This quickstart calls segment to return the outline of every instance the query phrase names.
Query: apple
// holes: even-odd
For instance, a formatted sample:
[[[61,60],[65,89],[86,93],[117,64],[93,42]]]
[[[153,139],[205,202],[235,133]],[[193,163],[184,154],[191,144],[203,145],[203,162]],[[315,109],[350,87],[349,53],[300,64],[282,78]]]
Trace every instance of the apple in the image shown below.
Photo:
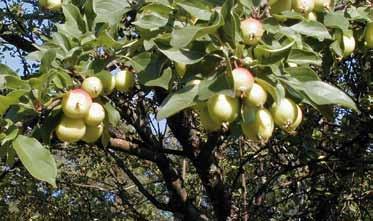
[[[290,125],[294,123],[297,117],[298,110],[296,104],[291,100],[287,98],[284,98],[280,100],[278,104],[276,103],[273,104],[271,109],[271,113],[275,123],[280,127],[284,129],[288,128]]]
[[[313,21],[317,21],[317,15],[313,12],[309,12],[306,17],[308,18],[306,19]]]
[[[186,64],[181,63],[177,62],[175,62],[175,67],[176,73],[180,76],[178,77],[183,78],[184,74],[185,76],[186,70]]]
[[[63,98],[62,103],[62,108],[65,115],[71,118],[77,119],[79,118],[83,118],[87,115],[92,103],[92,99],[89,94],[85,91],[81,89],[73,89],[66,93]]]
[[[210,116],[207,105],[205,102],[200,102],[199,104],[198,102],[196,109],[199,114],[201,124],[205,130],[211,132],[220,130],[221,126],[221,124],[213,120]]]
[[[239,94],[248,92],[252,87],[254,82],[254,78],[250,71],[244,68],[235,68],[232,72],[235,93],[239,95]]]
[[[87,125],[94,126],[100,124],[105,118],[105,111],[101,104],[93,102],[90,108],[88,113],[85,117],[85,122]]]
[[[244,105],[242,112],[242,116],[243,120],[241,123],[241,128],[243,133],[246,138],[255,141],[266,142],[271,137],[274,130],[274,121],[270,113],[267,109],[263,108],[259,108],[249,105]]]
[[[129,91],[134,85],[134,74],[130,72],[127,70],[122,70],[124,71],[120,71],[116,74],[115,81],[115,88],[119,91],[123,92],[125,91]]]
[[[86,131],[86,127],[84,121],[81,119],[74,119],[64,116],[63,116],[55,131],[58,139],[63,142],[67,142],[72,143],[79,141],[84,135]]]
[[[239,100],[236,98],[221,94],[217,94],[212,97],[210,97],[207,104],[208,106],[208,111],[210,115],[211,119],[220,124],[223,123],[230,123],[234,121],[238,116],[239,112]]]
[[[355,44],[355,40],[352,34],[344,34],[340,31],[339,30],[336,34],[336,38],[337,40],[340,44],[341,48],[343,51],[343,57],[347,57],[347,56],[351,55],[355,48],[356,42]]]
[[[314,9],[315,3],[315,1],[313,0],[293,0],[292,2],[292,6],[295,11],[306,14],[310,12]]]
[[[297,116],[295,121],[290,125],[288,126],[290,127],[286,128],[286,131],[290,133],[296,130],[297,128],[301,123],[303,119],[303,113],[301,109],[298,105],[296,105],[297,109]]]
[[[244,98],[244,100],[245,104],[254,106],[258,107],[262,107],[265,103],[267,99],[267,93],[263,88],[262,86],[256,83],[254,83],[252,88],[251,89]]]
[[[100,124],[93,126],[88,126],[86,127],[86,131],[84,135],[81,140],[82,140],[87,143],[93,143],[97,141],[101,136],[103,134],[103,130],[104,126],[102,122],[101,124]]]
[[[109,72],[104,71],[106,72],[101,72],[97,74],[97,76],[101,81],[103,85],[103,93],[107,95],[110,94],[111,94],[115,87],[115,76],[114,76]]]
[[[96,77],[89,77],[85,79],[82,84],[82,89],[86,91],[92,98],[96,98],[97,97],[102,93],[103,89],[103,85],[100,79]]]
[[[367,24],[367,26],[365,34],[365,38],[366,46],[369,48],[373,48],[373,22],[371,22]]]
[[[261,21],[257,20],[253,18],[249,18],[240,22],[240,27],[244,43],[248,45],[253,45],[257,44],[263,35],[264,33],[264,29],[262,24]]]
[[[315,1],[314,10],[316,12],[322,12],[331,10],[333,2],[332,0],[313,0]]]
[[[62,5],[62,0],[40,0],[39,3],[41,7],[41,8],[49,10],[55,11],[60,9]]]
[[[292,0],[279,0],[277,1],[269,1],[270,9],[271,14],[279,14],[284,11],[290,11],[292,7]]]

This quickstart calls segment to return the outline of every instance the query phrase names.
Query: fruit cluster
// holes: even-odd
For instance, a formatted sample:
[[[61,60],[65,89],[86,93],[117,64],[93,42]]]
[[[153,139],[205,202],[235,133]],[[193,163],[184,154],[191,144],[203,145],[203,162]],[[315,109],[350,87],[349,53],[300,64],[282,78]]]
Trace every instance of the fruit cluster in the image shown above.
[[[235,97],[231,97],[223,94],[217,94],[208,99],[207,104],[202,102],[197,105],[197,110],[199,113],[201,124],[208,131],[216,131],[220,129],[222,125],[227,125],[240,118],[241,129],[246,138],[255,141],[266,142],[272,135],[275,124],[284,130],[290,133],[296,130],[302,121],[303,115],[300,107],[291,100],[287,98],[281,99],[277,104],[275,101],[269,111],[265,106],[267,99],[267,92],[259,83],[255,82],[252,73],[248,70],[244,68],[235,68],[232,72],[234,84]]]
[[[104,126],[103,122],[105,118],[105,110],[101,104],[92,100],[97,98],[102,94],[110,94],[114,88],[122,92],[130,90],[134,85],[134,76],[130,71],[125,70],[117,73],[115,76],[111,76],[110,80],[96,77],[88,77],[83,82],[81,88],[68,91],[63,97],[62,104],[63,115],[61,120],[55,130],[57,136],[60,141],[72,143],[81,140],[87,143],[94,143],[100,138],[103,132]]]

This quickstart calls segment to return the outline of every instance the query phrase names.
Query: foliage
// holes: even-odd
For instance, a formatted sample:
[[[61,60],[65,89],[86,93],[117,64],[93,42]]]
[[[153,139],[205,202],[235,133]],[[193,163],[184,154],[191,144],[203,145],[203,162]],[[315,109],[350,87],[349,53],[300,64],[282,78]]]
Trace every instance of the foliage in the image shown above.
[[[310,20],[302,12],[286,11],[272,15],[266,1],[173,0],[144,1],[96,0],[65,0],[60,11],[40,11],[36,2],[4,1],[0,14],[0,37],[4,42],[3,51],[16,51],[24,65],[21,76],[5,65],[0,65],[0,156],[3,161],[3,171],[0,175],[0,212],[10,218],[18,215],[27,218],[54,217],[98,219],[170,220],[171,216],[184,220],[228,219],[257,220],[294,220],[298,218],[316,220],[368,220],[373,208],[370,204],[372,181],[372,139],[371,96],[372,50],[364,46],[364,35],[367,23],[373,22],[373,11],[366,1],[337,1],[333,10],[317,13],[317,20]],[[217,94],[235,96],[232,70],[237,66],[242,66],[254,73],[255,79],[271,96],[266,108],[287,96],[302,106],[305,118],[295,135],[277,129],[268,143],[258,143],[242,138],[239,119],[215,132],[208,132],[201,125],[195,106]],[[84,78],[96,76],[102,79],[124,69],[137,74],[135,88],[126,92],[115,91],[96,98],[106,110],[103,137],[93,145],[80,142],[73,144],[63,144],[57,140],[53,132],[62,117],[61,99],[69,90],[80,86]],[[257,45],[244,45],[240,28],[240,21],[251,16],[260,17],[266,31]],[[354,37],[357,43],[353,54],[346,57],[345,46],[340,39],[340,34]],[[181,64],[187,68],[181,76],[175,68]],[[28,59],[36,60],[35,66],[25,60],[26,53]],[[45,182],[35,181],[27,174],[26,170],[35,178]],[[21,207],[31,208],[22,212]]]

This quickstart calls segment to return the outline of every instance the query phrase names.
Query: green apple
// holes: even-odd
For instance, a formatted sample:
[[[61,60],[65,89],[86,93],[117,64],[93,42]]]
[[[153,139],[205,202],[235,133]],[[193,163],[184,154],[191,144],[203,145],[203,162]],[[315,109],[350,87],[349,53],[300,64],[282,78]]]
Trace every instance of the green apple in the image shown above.
[[[303,119],[303,113],[301,109],[298,105],[296,105],[297,109],[297,116],[295,121],[290,125],[288,126],[290,127],[286,128],[286,131],[290,133],[296,130],[301,123]]]
[[[313,12],[309,12],[306,17],[308,18],[306,19],[313,21],[317,21],[317,15]]]
[[[351,55],[355,48],[356,43],[354,38],[352,34],[344,34],[340,31],[337,31],[336,34],[336,38],[340,45],[342,50],[343,50],[343,57],[347,57],[347,56]]]
[[[279,103],[275,103],[272,105],[271,112],[273,118],[275,123],[280,127],[284,129],[288,128],[288,127],[294,123],[297,118],[297,112],[298,114],[297,106],[293,101],[287,98],[283,98]]]
[[[86,131],[86,127],[84,121],[80,119],[74,119],[64,116],[63,116],[55,131],[58,139],[63,142],[67,142],[72,143],[79,141],[84,135]]]
[[[88,113],[85,117],[85,123],[90,126],[94,126],[100,124],[105,118],[105,111],[101,104],[93,102],[90,108]]]
[[[85,91],[81,89],[73,89],[66,93],[63,98],[62,103],[62,107],[64,114],[68,117],[76,119],[83,118],[87,115],[92,103],[92,99],[89,94]]]
[[[371,22],[367,24],[367,26],[365,34],[365,38],[366,46],[369,48],[373,48],[373,22]]]
[[[255,141],[266,142],[272,136],[274,129],[274,121],[270,113],[267,109],[263,108],[259,108],[249,105],[243,105],[242,116],[243,119],[241,123],[241,128],[243,133],[246,138]]]
[[[234,85],[234,89],[236,94],[239,95],[242,93],[247,93],[252,87],[254,82],[254,78],[251,72],[248,70],[244,68],[235,68],[232,72],[233,79]]]
[[[333,0],[313,0],[315,1],[314,10],[316,12],[321,12],[330,11],[332,9],[334,2],[333,4]]]
[[[132,88],[133,88],[135,82],[134,79],[134,74],[128,71],[128,70],[124,70],[118,72],[115,77],[115,87],[118,91],[125,92],[123,91],[128,91]]]
[[[86,127],[86,131],[82,139],[84,142],[89,143],[94,143],[101,137],[103,133],[103,130],[104,126],[102,122],[101,124],[100,124],[93,126],[88,126]]]
[[[277,1],[268,3],[270,4],[270,10],[271,14],[279,14],[284,11],[290,11],[292,8],[292,0],[279,0]]]
[[[207,104],[208,106],[208,111],[210,115],[211,119],[220,124],[223,123],[230,123],[232,122],[238,117],[239,113],[239,100],[236,98],[221,94],[217,94],[210,98],[209,99]]]
[[[267,99],[267,93],[262,86],[256,83],[254,83],[252,88],[251,89],[244,98],[244,100],[245,104],[250,105],[257,107],[263,107]]]
[[[97,97],[102,93],[103,89],[103,85],[100,79],[96,77],[89,77],[85,79],[82,84],[82,89],[86,91],[92,98],[96,98]]]
[[[60,10],[60,9],[62,5],[62,0],[40,0],[39,3],[41,7],[41,8],[54,11],[59,10]]]
[[[313,0],[292,0],[292,6],[295,11],[306,14],[310,12],[314,9],[315,3],[315,1]]]
[[[242,21],[241,20],[240,27],[244,43],[248,45],[256,45],[264,34],[264,29],[262,24],[261,21],[257,20],[253,18],[249,18]]]
[[[199,114],[201,124],[205,130],[211,132],[220,130],[221,126],[221,124],[215,121],[211,118],[209,113],[208,110],[207,103],[203,102],[199,102],[201,103],[198,103],[196,109]]]

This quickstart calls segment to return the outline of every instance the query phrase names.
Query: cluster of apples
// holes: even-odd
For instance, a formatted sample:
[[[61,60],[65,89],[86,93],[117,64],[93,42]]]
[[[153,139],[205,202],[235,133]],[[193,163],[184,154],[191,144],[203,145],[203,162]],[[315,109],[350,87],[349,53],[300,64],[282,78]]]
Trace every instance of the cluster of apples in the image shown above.
[[[271,14],[273,15],[278,14],[285,11],[293,10],[298,12],[304,14],[304,16],[310,20],[317,20],[317,14],[326,12],[331,10],[334,6],[333,0],[270,0],[269,2]],[[253,18],[249,18],[242,21],[240,25],[242,35],[244,43],[248,45],[254,45],[258,43],[264,33],[264,28],[260,20]],[[349,56],[355,49],[356,44],[354,36],[352,31],[343,33],[339,30],[335,30],[335,37],[337,41],[338,41],[342,50],[342,56],[345,57]],[[366,27],[364,36],[365,44],[367,48],[373,48],[373,22],[369,22]],[[278,18],[281,20],[283,18]]]
[[[265,106],[268,96],[266,91],[259,83],[255,82],[253,75],[249,70],[240,67],[234,69],[232,72],[234,84],[235,97],[222,94],[215,95],[208,99],[207,103],[199,103],[197,106],[202,126],[208,131],[216,131],[220,129],[222,125],[228,125],[240,117],[241,131],[247,139],[264,143],[272,136],[275,124],[284,130],[290,133],[295,131],[302,121],[303,117],[303,113],[299,106],[290,99],[284,98],[278,103],[274,102],[269,111]]]
[[[114,89],[114,88],[121,92],[128,91],[134,86],[134,74],[126,70],[125,70],[118,72],[115,76],[111,76],[110,80],[96,77],[95,76],[86,78],[83,82],[81,88],[69,90],[63,97],[62,104],[63,116],[55,131],[58,139],[63,142],[73,143],[81,140],[87,143],[94,143],[100,138],[103,132],[104,126],[103,122],[105,118],[105,110],[101,104],[92,100],[103,94],[110,94]]]

